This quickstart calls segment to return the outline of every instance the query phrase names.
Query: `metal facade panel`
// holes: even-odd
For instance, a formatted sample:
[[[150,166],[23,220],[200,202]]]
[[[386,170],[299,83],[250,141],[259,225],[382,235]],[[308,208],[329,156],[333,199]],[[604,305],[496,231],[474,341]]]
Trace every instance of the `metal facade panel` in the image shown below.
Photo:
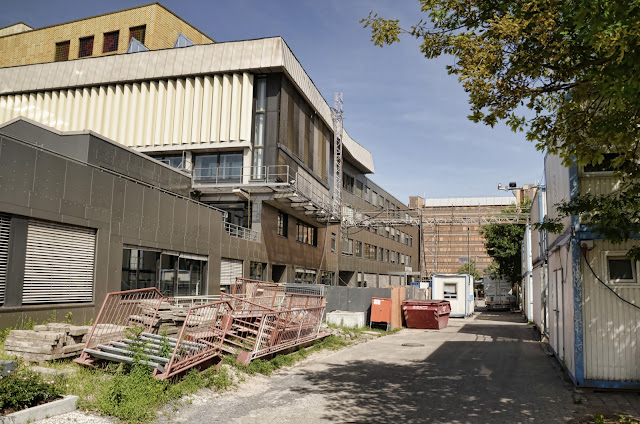
[[[584,313],[583,319],[584,329],[584,347],[585,379],[594,380],[629,381],[640,382],[640,310],[623,302],[593,275],[582,256]],[[630,241],[617,245],[604,240],[595,240],[593,249],[588,254],[589,263],[598,277],[607,282],[606,251],[623,253],[638,243],[638,241]],[[640,285],[636,274],[636,283],[608,285],[621,297],[639,306],[640,303]]]
[[[28,230],[23,290],[23,304],[90,302],[93,300],[93,290],[96,230],[84,228],[33,220],[28,223]]]
[[[225,258],[221,258],[220,279],[220,286],[234,284],[237,278],[243,278],[243,261],[234,259]]]
[[[9,216],[7,215],[0,214],[0,305],[4,303],[6,282],[8,265],[9,242],[10,230],[10,225],[11,221]]]

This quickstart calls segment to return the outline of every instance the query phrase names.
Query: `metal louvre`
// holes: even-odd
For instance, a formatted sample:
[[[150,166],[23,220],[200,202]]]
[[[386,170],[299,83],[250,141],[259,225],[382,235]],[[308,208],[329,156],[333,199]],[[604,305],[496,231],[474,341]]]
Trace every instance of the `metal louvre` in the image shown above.
[[[0,304],[4,303],[6,279],[8,264],[9,238],[10,234],[10,217],[5,215],[0,215]]]
[[[237,277],[242,278],[243,276],[243,261],[234,259],[221,258],[221,264],[220,285],[228,285],[235,284]]]
[[[23,304],[91,302],[93,298],[93,290],[95,251],[95,230],[65,225],[36,221],[29,221],[28,228],[25,269],[23,291]]]

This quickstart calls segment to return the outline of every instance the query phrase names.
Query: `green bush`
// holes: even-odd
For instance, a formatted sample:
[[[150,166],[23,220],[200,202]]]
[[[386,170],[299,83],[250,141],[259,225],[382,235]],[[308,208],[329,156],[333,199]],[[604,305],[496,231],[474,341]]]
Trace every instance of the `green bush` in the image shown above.
[[[0,416],[10,412],[20,410],[51,401],[60,398],[62,394],[53,381],[45,381],[41,375],[21,368],[9,374],[7,377],[0,377]]]

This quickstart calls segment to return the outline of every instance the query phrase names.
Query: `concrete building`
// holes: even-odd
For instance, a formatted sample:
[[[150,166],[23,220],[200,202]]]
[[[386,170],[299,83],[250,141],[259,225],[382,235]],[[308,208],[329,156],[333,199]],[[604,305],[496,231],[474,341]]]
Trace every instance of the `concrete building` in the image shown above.
[[[200,294],[215,294],[240,276],[283,282],[381,286],[407,283],[406,275],[418,271],[417,227],[390,228],[380,231],[348,230],[338,221],[339,212],[332,203],[334,139],[331,109],[281,37],[256,40],[200,45],[12,67],[0,69],[0,123],[13,123],[16,118],[25,118],[63,134],[90,131],[93,136],[121,145],[127,150],[143,154],[172,167],[188,182],[179,194],[189,202],[222,211],[224,238],[213,240],[208,253],[162,247],[182,254],[207,256],[207,279]],[[366,177],[374,171],[373,156],[345,132],[343,136],[343,174],[341,191],[343,211],[365,210],[374,211],[407,209],[405,205]],[[126,243],[121,256],[113,252],[109,264],[122,272],[109,274],[108,281],[94,279],[94,303],[102,301],[95,293],[119,286],[124,289],[132,287],[127,248],[142,261],[158,249],[152,240],[140,238]],[[161,286],[165,269],[158,265],[147,270],[148,278],[135,280],[136,287]],[[0,212],[30,217],[31,212],[0,200]],[[173,227],[181,215],[167,215],[161,206],[148,205],[158,211],[161,224]],[[102,230],[84,217],[83,225],[100,235]],[[147,162],[137,160],[126,168],[135,173]],[[52,221],[65,223],[65,216],[49,215]],[[24,140],[39,145],[39,134]],[[20,178],[10,178],[10,184],[19,184]],[[5,160],[20,161],[10,156]]]
[[[640,354],[640,284],[638,274],[639,264],[626,257],[626,251],[640,244],[638,237],[616,245],[596,234],[580,222],[578,215],[563,218],[564,231],[561,235],[532,230],[530,238],[532,265],[531,292],[531,315],[540,332],[547,335],[551,347],[558,360],[565,364],[570,377],[577,386],[605,388],[640,388],[640,370],[638,366]],[[531,214],[534,223],[559,217],[555,205],[578,194],[605,194],[611,192],[618,183],[610,170],[572,165],[566,168],[557,156],[547,155],[545,159],[545,186],[534,198]]]
[[[153,50],[172,48],[181,34],[195,44],[209,44],[215,41],[158,3],[154,3],[124,10],[83,19],[35,29],[22,22],[0,29],[0,67],[6,67],[57,61],[73,60],[78,58],[110,55],[126,53],[132,37],[148,49]]]
[[[422,205],[421,209],[423,233],[423,273],[427,276],[434,274],[456,274],[461,266],[465,264],[470,260],[474,261],[479,272],[483,274],[491,261],[484,245],[484,237],[480,234],[483,218],[501,214],[503,210],[516,204],[516,199],[512,197],[459,198],[429,199],[424,200],[418,197],[412,197],[409,204],[417,206]]]

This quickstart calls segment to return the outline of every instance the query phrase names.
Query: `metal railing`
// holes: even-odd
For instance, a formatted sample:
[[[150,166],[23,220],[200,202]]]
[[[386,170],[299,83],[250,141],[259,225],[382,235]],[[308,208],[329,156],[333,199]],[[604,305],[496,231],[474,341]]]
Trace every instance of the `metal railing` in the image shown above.
[[[338,216],[340,211],[335,211],[327,189],[320,183],[312,180],[293,170],[287,165],[270,165],[266,166],[194,168],[193,173],[193,179],[195,183],[206,185],[210,184],[214,186],[222,187],[263,186],[279,187],[279,191],[289,191],[294,200],[296,196],[298,201],[302,202],[309,201],[314,208],[324,214]]]
[[[231,236],[240,238],[255,242],[260,242],[260,232],[244,227],[231,223],[225,221],[224,223],[225,231]]]

